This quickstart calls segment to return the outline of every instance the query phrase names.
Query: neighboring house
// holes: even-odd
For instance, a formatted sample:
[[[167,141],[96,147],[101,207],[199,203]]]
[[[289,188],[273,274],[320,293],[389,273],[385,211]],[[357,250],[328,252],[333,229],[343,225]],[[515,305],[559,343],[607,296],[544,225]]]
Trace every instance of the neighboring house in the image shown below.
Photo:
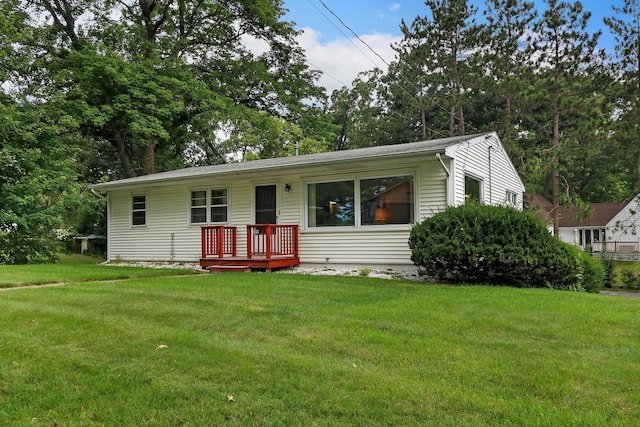
[[[569,207],[560,207],[559,220],[559,238],[568,243],[576,245],[583,249],[590,249],[595,252],[638,252],[639,244],[639,237],[636,232],[636,228],[640,223],[640,198],[635,196],[632,200],[616,203],[591,203],[591,212],[585,218],[577,209]],[[538,210],[538,215],[544,218],[545,214],[549,221],[553,221],[551,213],[553,205],[541,196],[537,195],[530,197],[526,194],[525,199],[531,200],[531,207],[535,206]]]
[[[540,219],[547,224],[547,228],[550,233],[553,234],[553,218],[552,214],[553,208],[553,204],[547,200],[544,196],[538,194],[524,193],[523,198],[524,209],[531,211]]]
[[[492,205],[508,204],[521,208],[524,186],[495,133],[402,144],[190,168],[93,185],[94,189],[107,194],[108,202],[107,222],[108,260],[199,261],[204,266],[213,268],[222,264],[267,269],[300,263],[341,264],[386,266],[411,265],[408,239],[411,225],[451,205],[460,205],[470,197]]]

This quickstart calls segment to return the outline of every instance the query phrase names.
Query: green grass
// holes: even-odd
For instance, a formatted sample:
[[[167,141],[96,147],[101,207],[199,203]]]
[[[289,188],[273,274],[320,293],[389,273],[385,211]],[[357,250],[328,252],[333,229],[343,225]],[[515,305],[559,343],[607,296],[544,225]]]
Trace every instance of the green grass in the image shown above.
[[[0,265],[0,288],[57,283],[92,281],[115,280],[141,277],[174,275],[181,274],[194,274],[193,270],[177,270],[99,265],[104,259],[80,255],[59,255],[59,262],[55,264],[17,265]]]
[[[0,425],[47,425],[76,426],[99,425],[261,425],[321,425],[566,426],[639,425],[640,407],[640,299],[534,289],[441,286],[361,277],[326,277],[271,274],[226,274],[137,279],[124,281],[73,284],[61,287],[14,290],[0,294]]]

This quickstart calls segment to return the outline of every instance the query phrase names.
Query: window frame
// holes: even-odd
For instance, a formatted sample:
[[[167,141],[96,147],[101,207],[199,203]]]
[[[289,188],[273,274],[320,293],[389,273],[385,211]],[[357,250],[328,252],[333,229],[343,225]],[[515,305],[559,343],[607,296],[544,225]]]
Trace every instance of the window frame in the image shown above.
[[[485,203],[484,190],[484,179],[479,177],[479,176],[465,171],[464,176],[464,185],[463,189],[464,193],[464,201],[465,203],[472,200],[471,195],[467,193],[467,178],[471,179],[478,182],[479,192],[478,203],[483,204]]]
[[[506,204],[512,207],[517,207],[518,201],[518,196],[516,192],[510,190],[506,190],[506,197],[505,195]]]
[[[338,232],[407,229],[411,224],[415,223],[418,216],[419,203],[418,194],[416,190],[418,182],[418,171],[413,168],[411,169],[403,169],[381,170],[374,173],[342,175],[331,177],[331,179],[315,176],[302,179],[303,190],[304,194],[302,202],[302,209],[303,213],[302,217],[303,231],[316,232]],[[362,224],[362,207],[361,180],[367,180],[385,178],[391,178],[394,177],[411,177],[412,181],[412,222],[400,224]],[[309,215],[309,185],[318,184],[327,184],[352,180],[354,188],[354,225],[332,226],[310,226]]]
[[[359,228],[370,228],[391,227],[405,227],[415,223],[417,215],[416,209],[417,205],[416,192],[416,173],[412,171],[407,173],[398,173],[394,172],[383,174],[377,174],[374,176],[362,176],[358,178],[358,214]],[[411,199],[410,221],[405,223],[374,223],[362,224],[362,194],[361,181],[389,178],[399,178],[401,177],[405,178],[410,177],[411,179]]]
[[[349,176],[327,180],[322,179],[306,181],[304,183],[304,219],[305,229],[320,230],[340,230],[347,229],[352,230],[356,228],[359,220],[355,210],[357,204],[359,187],[356,178]],[[353,182],[353,196],[354,212],[353,225],[338,225],[316,226],[311,226],[309,214],[310,209],[309,202],[309,185],[339,183],[342,182]]]
[[[230,191],[228,186],[214,186],[205,188],[203,187],[193,188],[189,189],[188,206],[188,225],[196,227],[210,225],[228,224],[230,217]],[[225,207],[226,211],[226,221],[213,221],[212,209],[215,207]],[[212,194],[213,191],[225,191],[226,203],[224,204],[212,204],[213,195]],[[193,209],[205,209],[205,220],[201,222],[193,222]],[[205,205],[193,205],[194,193],[198,192],[205,192]]]
[[[134,193],[130,195],[130,207],[131,211],[130,220],[130,226],[137,228],[142,228],[147,226],[148,212],[148,197],[146,193]],[[135,208],[136,203],[135,199],[140,197],[144,198],[144,208]],[[143,222],[136,224],[135,218],[137,213],[142,213],[144,214],[143,218]]]
[[[208,190],[209,201],[208,212],[209,217],[208,218],[210,224],[228,224],[229,222],[230,211],[229,206],[229,191],[228,187],[215,187]],[[225,207],[225,221],[213,221],[213,207]],[[225,193],[224,198],[225,196],[226,203],[222,204],[222,203],[213,205],[213,191],[224,191]]]

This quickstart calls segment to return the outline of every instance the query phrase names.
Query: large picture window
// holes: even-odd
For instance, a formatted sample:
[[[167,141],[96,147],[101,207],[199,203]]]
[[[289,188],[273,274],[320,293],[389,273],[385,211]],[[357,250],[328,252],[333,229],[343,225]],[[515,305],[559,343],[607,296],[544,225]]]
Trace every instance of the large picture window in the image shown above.
[[[228,222],[228,189],[213,189],[211,190],[199,190],[191,192],[190,222],[193,224],[218,223]]]
[[[354,181],[340,181],[336,182],[311,184],[308,185],[308,223],[310,227],[349,226],[353,226],[355,217]]]
[[[137,195],[132,197],[132,225],[137,226],[141,226],[146,225],[146,195]]]
[[[364,179],[360,181],[360,203],[361,225],[388,224],[407,224],[413,222],[414,209],[413,200],[413,176],[393,176],[370,179]]]
[[[414,179],[412,175],[382,176],[381,177],[321,183],[311,183],[307,185],[308,198],[307,203],[307,227],[319,227],[350,226],[354,227],[399,224],[408,224],[414,222]]]

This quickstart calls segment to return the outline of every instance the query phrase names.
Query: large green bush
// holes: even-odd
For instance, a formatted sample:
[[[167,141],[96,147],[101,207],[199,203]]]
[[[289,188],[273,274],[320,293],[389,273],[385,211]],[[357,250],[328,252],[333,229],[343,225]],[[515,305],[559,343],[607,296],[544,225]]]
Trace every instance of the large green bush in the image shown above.
[[[451,207],[414,226],[411,231],[409,242],[412,253],[412,261],[431,278],[458,283],[487,283],[525,287],[546,287],[569,290],[585,290],[585,283],[588,289],[598,289],[602,282],[602,268],[597,266],[598,260],[584,258],[578,249],[562,242],[550,234],[545,225],[531,213],[521,212],[509,207],[488,206],[474,203],[468,203],[458,207]]]

